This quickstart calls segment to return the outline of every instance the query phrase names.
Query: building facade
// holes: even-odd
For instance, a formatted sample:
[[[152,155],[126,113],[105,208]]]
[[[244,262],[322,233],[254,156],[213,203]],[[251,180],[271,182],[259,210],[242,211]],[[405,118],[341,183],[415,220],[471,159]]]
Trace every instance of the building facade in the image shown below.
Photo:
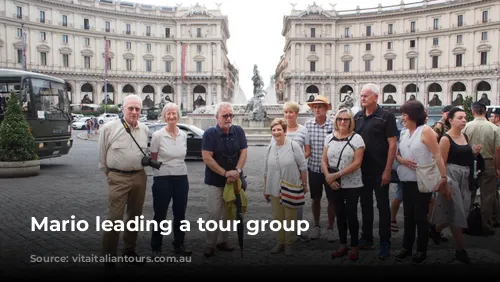
[[[226,42],[229,37],[228,20],[219,10],[207,10],[204,6],[178,7],[155,6],[115,0],[0,0],[0,67],[21,69],[25,52],[26,69],[59,77],[67,81],[67,87],[72,104],[103,104],[120,104],[125,96],[131,93],[141,95],[145,109],[157,107],[169,100],[181,105],[184,111],[190,112],[200,105],[209,105],[232,99],[233,88],[238,82],[238,70],[229,62]]]
[[[277,66],[275,74],[275,89],[282,102],[290,100],[303,103],[318,93],[327,96],[336,107],[344,98],[351,91],[356,99],[364,83],[376,83],[380,88],[379,103],[402,103],[410,99],[416,98],[427,106],[455,104],[460,106],[467,95],[475,101],[480,100],[490,105],[500,105],[498,94],[500,74],[499,60],[500,0],[449,0],[425,1],[409,4],[402,3],[398,5],[384,7],[380,5],[374,8],[336,11],[333,4],[330,11],[314,4],[303,10],[294,10],[284,18],[282,35],[286,38],[284,52]]]

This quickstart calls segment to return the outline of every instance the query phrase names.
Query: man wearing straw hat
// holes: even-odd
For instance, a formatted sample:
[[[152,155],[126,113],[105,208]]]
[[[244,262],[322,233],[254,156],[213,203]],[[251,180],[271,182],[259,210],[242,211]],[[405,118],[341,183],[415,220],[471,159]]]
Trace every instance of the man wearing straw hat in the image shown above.
[[[310,234],[310,239],[318,239],[321,237],[320,218],[321,205],[320,204],[324,188],[328,201],[328,216],[327,239],[331,242],[335,240],[333,229],[335,216],[335,212],[332,195],[332,189],[326,183],[324,175],[321,167],[322,157],[324,145],[324,141],[327,135],[333,132],[334,128],[334,123],[327,115],[327,111],[331,109],[331,105],[325,96],[317,95],[313,101],[307,103],[314,114],[315,118],[310,120],[304,124],[307,129],[310,137],[311,154],[308,160],[308,166],[309,184],[312,201],[313,199],[312,209],[314,221],[314,226]]]

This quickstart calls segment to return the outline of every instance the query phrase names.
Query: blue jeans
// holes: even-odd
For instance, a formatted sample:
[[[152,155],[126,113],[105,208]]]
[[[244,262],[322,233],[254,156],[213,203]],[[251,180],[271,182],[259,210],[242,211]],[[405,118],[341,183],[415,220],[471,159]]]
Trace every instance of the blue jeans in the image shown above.
[[[159,225],[161,221],[166,219],[167,213],[171,199],[173,199],[172,211],[173,213],[173,230],[174,240],[172,244],[175,247],[179,247],[183,245],[185,236],[184,232],[180,230],[181,221],[185,219],[185,215],[188,197],[189,185],[187,175],[178,175],[174,176],[162,176],[154,177],[154,182],[152,187],[153,199],[154,219]],[[161,251],[163,237],[161,227],[157,231],[153,231],[151,239],[151,247],[153,251]]]

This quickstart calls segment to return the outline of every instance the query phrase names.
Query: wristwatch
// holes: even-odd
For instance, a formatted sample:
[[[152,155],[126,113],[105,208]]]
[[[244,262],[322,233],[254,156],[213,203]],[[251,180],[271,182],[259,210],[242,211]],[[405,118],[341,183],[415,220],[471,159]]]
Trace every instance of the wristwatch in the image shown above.
[[[239,168],[236,169],[239,174],[243,173],[241,172],[243,171]]]

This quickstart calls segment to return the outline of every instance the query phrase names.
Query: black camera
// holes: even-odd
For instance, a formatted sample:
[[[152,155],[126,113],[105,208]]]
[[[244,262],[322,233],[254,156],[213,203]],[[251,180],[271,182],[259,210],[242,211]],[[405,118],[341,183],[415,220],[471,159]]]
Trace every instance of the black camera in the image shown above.
[[[152,158],[148,156],[144,156],[141,161],[142,165],[145,166],[149,166],[159,170],[162,164],[162,163],[152,159]]]

